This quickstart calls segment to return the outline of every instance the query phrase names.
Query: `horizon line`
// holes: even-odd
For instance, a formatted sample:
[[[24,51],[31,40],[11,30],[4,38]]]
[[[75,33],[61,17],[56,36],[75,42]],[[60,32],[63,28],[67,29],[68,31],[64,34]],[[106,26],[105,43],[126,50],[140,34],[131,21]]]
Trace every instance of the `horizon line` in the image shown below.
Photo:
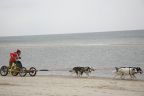
[[[144,29],[137,29],[131,30],[132,29],[128,30],[118,30],[106,31],[102,31],[88,32],[84,32],[70,33],[63,33],[49,34],[37,34],[31,35],[33,34],[29,35],[14,35],[0,36],[1,37],[16,37],[29,36],[39,36],[50,35],[48,36],[53,35],[68,35],[77,34],[81,34],[94,33],[104,33],[115,32],[113,33],[128,31],[126,32],[131,31],[144,31]]]

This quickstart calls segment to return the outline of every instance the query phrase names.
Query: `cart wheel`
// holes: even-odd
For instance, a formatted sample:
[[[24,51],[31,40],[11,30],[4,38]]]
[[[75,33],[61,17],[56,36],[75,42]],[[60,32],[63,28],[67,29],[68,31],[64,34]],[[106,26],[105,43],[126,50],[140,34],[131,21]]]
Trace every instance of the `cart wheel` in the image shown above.
[[[19,72],[12,71],[11,73],[13,76],[17,76]]]
[[[29,75],[31,76],[35,76],[37,72],[36,68],[32,67],[29,69]]]
[[[19,69],[14,66],[12,66],[10,70],[10,71],[13,76],[17,76],[19,72]]]
[[[2,66],[0,69],[0,73],[2,76],[6,76],[8,73],[8,67],[6,66]]]
[[[27,72],[26,68],[24,67],[23,66],[20,70],[19,75],[22,77],[26,76]]]

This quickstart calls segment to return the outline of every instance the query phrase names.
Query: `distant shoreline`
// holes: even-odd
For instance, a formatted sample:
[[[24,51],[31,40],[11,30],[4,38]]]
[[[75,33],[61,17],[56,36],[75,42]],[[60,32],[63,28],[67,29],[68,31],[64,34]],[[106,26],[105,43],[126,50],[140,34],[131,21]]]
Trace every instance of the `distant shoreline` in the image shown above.
[[[15,47],[48,47],[55,46],[53,47],[60,46],[144,46],[144,44],[134,44],[136,43],[132,44],[133,43],[129,44],[131,43],[127,44],[45,44],[47,43],[43,44],[39,43],[40,44],[37,43],[33,44],[35,43],[29,44],[23,44],[13,43],[10,43],[6,44],[1,44],[0,47],[6,47],[10,46]]]
[[[144,32],[144,29],[137,29],[133,30],[119,30],[107,31],[93,32],[81,32],[73,33],[69,33],[55,34],[46,34],[32,35],[23,35],[9,36],[0,36],[0,39],[2,37],[3,38],[16,37],[22,37],[29,36],[27,37],[34,36],[53,36],[60,35],[58,36],[65,35],[76,35],[87,34],[91,34],[98,33],[96,34],[107,33],[105,34],[110,33],[118,33],[129,32],[133,32],[137,31],[140,32]]]

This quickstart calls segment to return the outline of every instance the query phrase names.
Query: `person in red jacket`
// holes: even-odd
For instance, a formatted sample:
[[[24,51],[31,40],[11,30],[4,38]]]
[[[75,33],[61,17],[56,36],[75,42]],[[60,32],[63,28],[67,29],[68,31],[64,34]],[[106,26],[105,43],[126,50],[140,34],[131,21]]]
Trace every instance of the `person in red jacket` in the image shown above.
[[[10,53],[9,68],[11,68],[12,64],[15,63],[16,65],[16,61],[17,63],[18,59],[21,59],[20,54],[21,56],[21,52],[18,48],[17,51],[12,53]]]

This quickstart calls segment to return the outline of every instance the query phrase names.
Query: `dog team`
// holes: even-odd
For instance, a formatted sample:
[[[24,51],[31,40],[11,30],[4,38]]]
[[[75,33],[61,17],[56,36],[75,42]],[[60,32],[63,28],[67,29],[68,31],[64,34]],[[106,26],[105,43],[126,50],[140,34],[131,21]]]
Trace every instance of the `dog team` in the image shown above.
[[[142,74],[143,72],[141,68],[139,67],[115,67],[115,70],[111,72],[114,74],[114,78],[117,78],[115,77],[120,76],[121,79],[124,79],[126,75],[127,77],[129,75],[131,79],[135,79],[137,77],[134,75],[139,73]],[[82,67],[78,66],[80,67],[75,67],[71,70],[69,70],[69,72],[74,73],[75,73],[77,77],[82,77],[82,76],[84,72],[87,76],[88,78],[89,76],[89,75],[91,72],[97,70],[91,67]]]

